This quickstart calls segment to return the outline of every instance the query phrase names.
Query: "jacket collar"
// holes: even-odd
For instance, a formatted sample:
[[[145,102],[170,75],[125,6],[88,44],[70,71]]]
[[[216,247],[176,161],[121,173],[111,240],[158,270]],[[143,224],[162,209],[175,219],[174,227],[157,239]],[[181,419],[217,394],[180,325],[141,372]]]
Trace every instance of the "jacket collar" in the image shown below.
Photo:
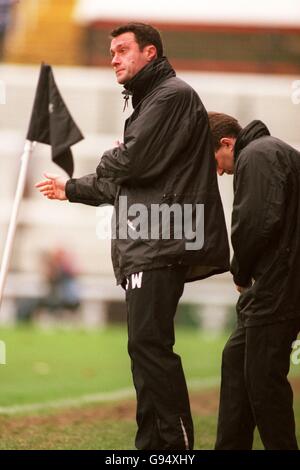
[[[236,161],[242,149],[248,145],[251,142],[264,136],[269,136],[270,134],[269,130],[263,122],[259,120],[254,120],[247,125],[244,129],[242,129],[238,135],[234,148],[234,160]]]
[[[176,76],[176,74],[174,70],[171,66],[166,57],[162,57],[152,61],[144,67],[129,81],[124,85],[125,90],[123,92],[125,100],[125,106],[130,94],[132,97],[132,103],[134,109],[140,101],[149,93],[163,81],[169,78]]]

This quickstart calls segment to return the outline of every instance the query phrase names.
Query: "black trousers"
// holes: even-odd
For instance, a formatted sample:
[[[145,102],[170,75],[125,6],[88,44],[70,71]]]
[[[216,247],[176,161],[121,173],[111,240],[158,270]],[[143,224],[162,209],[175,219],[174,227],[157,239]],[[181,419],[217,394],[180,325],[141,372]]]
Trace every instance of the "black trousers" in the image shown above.
[[[240,325],[232,334],[224,348],[222,360],[222,375],[217,439],[215,447],[217,450],[236,449],[252,450],[254,429],[257,426],[261,439],[265,448],[271,450],[298,450],[295,432],[295,423],[293,409],[293,393],[287,378],[290,366],[291,345],[296,338],[300,328],[300,318],[268,325],[246,328]]]
[[[136,447],[143,450],[168,449],[186,450],[193,448],[193,426],[186,383],[180,357],[172,351],[175,340],[174,331],[174,318],[179,300],[183,292],[186,267],[169,267],[135,274],[129,277],[127,284],[126,297],[128,317],[128,351],[131,358],[133,380],[137,396],[137,421],[138,429],[136,437]]]

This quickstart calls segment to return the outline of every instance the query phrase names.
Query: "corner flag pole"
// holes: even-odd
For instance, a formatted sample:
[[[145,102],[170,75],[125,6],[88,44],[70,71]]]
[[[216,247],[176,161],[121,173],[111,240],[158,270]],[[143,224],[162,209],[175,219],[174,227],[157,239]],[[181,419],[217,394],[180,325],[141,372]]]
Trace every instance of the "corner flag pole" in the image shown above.
[[[52,69],[50,65],[42,64],[40,70],[40,74],[37,86],[33,107],[24,149],[21,159],[21,165],[13,207],[5,246],[0,274],[0,308],[2,300],[13,244],[17,223],[17,218],[20,205],[23,196],[29,161],[33,151],[34,145],[38,142],[51,145],[52,151],[52,160],[67,172],[70,177],[72,177],[74,168],[72,153],[70,147],[84,138],[80,130],[74,121],[62,98],[55,81]]]
[[[23,153],[21,157],[21,164],[15,196],[10,220],[7,236],[4,249],[1,267],[0,276],[0,308],[2,302],[5,284],[7,276],[13,245],[16,230],[17,222],[17,218],[24,191],[29,161],[32,154],[35,143],[28,140],[26,140]]]

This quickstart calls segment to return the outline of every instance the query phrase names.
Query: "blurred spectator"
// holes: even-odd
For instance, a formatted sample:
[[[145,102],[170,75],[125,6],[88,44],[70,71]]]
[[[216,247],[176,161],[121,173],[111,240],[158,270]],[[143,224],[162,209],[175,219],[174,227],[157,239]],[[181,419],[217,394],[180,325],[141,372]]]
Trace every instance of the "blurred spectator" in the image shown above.
[[[17,321],[28,321],[32,319],[33,315],[42,309],[46,309],[50,312],[58,315],[66,310],[74,312],[80,307],[80,302],[79,287],[77,279],[77,273],[75,269],[70,255],[64,249],[57,249],[52,252],[43,253],[42,258],[42,270],[47,286],[47,291],[45,296],[34,298],[24,298],[19,300],[17,306]]]
[[[11,24],[12,16],[12,11],[15,5],[15,4],[19,2],[19,0],[0,0],[0,61],[2,61],[4,56],[4,54],[6,34]]]

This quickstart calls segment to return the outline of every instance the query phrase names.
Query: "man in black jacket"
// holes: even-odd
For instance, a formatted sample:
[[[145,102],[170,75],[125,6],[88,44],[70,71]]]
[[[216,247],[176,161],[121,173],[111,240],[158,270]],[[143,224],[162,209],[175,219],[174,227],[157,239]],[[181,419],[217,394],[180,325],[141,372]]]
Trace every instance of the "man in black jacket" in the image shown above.
[[[131,358],[133,379],[137,394],[137,418],[138,428],[136,443],[137,449],[193,449],[193,426],[186,384],[180,357],[173,352],[174,338],[174,318],[178,302],[183,292],[184,283],[226,271],[229,267],[228,243],[223,211],[218,189],[212,143],[207,114],[201,100],[193,89],[177,77],[173,69],[163,54],[163,47],[159,33],[149,25],[135,23],[119,27],[112,32],[111,50],[112,62],[118,82],[124,86],[125,104],[132,95],[133,113],[125,123],[124,142],[105,152],[94,174],[71,180],[48,174],[46,180],[37,185],[43,194],[50,199],[66,199],[91,205],[112,204],[115,209],[112,249],[112,259],[117,282],[125,287],[128,316],[128,350]]]
[[[292,390],[287,378],[289,370],[292,345],[300,329],[300,154],[294,148],[271,136],[266,126],[260,121],[253,121],[243,129],[233,117],[219,113],[208,113],[213,137],[218,174],[234,174],[234,197],[232,217],[232,241],[234,256],[231,265],[231,272],[240,295],[237,305],[238,325],[224,348],[222,363],[222,380],[216,449],[252,449],[254,427],[257,426],[265,449],[297,449]]]

